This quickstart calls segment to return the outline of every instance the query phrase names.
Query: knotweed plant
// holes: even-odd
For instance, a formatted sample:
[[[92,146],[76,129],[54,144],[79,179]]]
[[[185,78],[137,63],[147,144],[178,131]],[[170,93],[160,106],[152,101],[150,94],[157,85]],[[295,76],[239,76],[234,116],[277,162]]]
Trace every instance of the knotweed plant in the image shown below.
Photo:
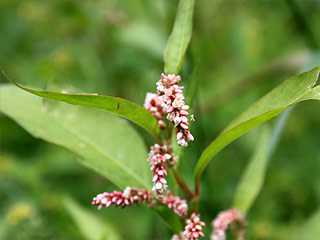
[[[121,98],[94,94],[76,94],[38,90],[13,83],[17,86],[1,86],[0,91],[1,96],[0,111],[14,119],[31,133],[38,137],[66,148],[82,157],[81,163],[106,177],[119,188],[111,192],[98,193],[90,202],[99,209],[113,207],[123,208],[123,211],[134,205],[144,205],[158,212],[172,231],[172,240],[197,240],[205,237],[214,240],[225,240],[230,232],[234,239],[245,240],[246,215],[262,187],[266,165],[288,112],[292,105],[309,99],[320,100],[319,67],[286,80],[255,103],[227,126],[202,152],[194,167],[193,186],[189,186],[183,177],[178,166],[179,161],[185,161],[178,153],[198,140],[192,133],[193,112],[184,87],[185,83],[193,79],[187,71],[181,71],[186,51],[192,35],[193,12],[195,0],[180,0],[175,22],[164,53],[164,69],[159,71],[159,79],[149,79],[154,82],[153,91],[146,94],[143,106]],[[252,129],[282,113],[273,130],[266,128],[262,130],[260,139],[257,143],[257,151],[245,172],[236,191],[233,204],[229,209],[211,213],[201,208],[201,178],[209,162],[225,147]],[[43,107],[43,102],[29,93],[45,98],[52,99],[75,105],[103,110],[113,114],[101,115],[96,112],[86,112],[84,108],[72,110],[72,106],[56,106],[53,114]],[[126,119],[147,131],[153,139],[147,154],[142,138],[129,124],[118,117]],[[211,236],[202,216],[213,218]],[[129,144],[123,144],[129,138],[135,149],[129,149]],[[139,174],[144,171],[151,174],[148,178]],[[177,219],[179,224],[175,224],[167,218]],[[21,114],[18,109],[29,109]],[[103,129],[104,136],[97,137]],[[93,131],[88,130],[91,126],[95,127]],[[82,126],[77,125],[81,119]],[[33,121],[35,115],[38,121]],[[116,131],[122,132],[119,136]],[[95,130],[98,125],[99,131]]]
[[[129,186],[122,192],[116,191],[108,193],[108,192],[99,194],[92,200],[92,204],[99,208],[106,207],[115,206],[123,208],[135,204],[141,204],[145,203],[150,207],[160,204],[165,206],[178,216],[185,221],[186,225],[183,232],[178,235],[174,235],[173,239],[178,238],[182,239],[195,240],[204,236],[203,229],[205,225],[200,219],[200,214],[193,209],[189,209],[187,201],[179,196],[175,196],[168,187],[166,176],[167,177],[170,168],[174,169],[177,162],[177,158],[172,151],[172,147],[170,142],[171,136],[166,138],[164,137],[151,146],[147,161],[149,162],[152,179],[150,179],[153,185],[152,189],[134,189]],[[187,147],[189,142],[194,140],[189,128],[189,107],[185,102],[185,98],[183,92],[183,86],[178,84],[181,80],[181,76],[174,74],[168,74],[162,73],[156,85],[157,89],[157,93],[147,93],[144,105],[147,110],[154,116],[159,126],[162,131],[171,131],[172,127],[178,146]],[[191,190],[185,190],[185,185],[181,185],[182,189],[188,192]]]
[[[177,234],[173,235],[172,239],[191,240],[197,240],[204,236],[203,228],[205,227],[205,223],[200,219],[200,215],[196,208],[189,208],[188,201],[179,196],[175,196],[168,187],[167,180],[168,171],[175,168],[177,162],[177,158],[173,153],[170,139],[171,135],[160,138],[155,144],[151,146],[147,161],[149,162],[153,185],[152,189],[136,189],[129,186],[122,191],[117,191],[100,193],[92,199],[92,204],[99,208],[107,208],[113,206],[123,208],[136,204],[145,204],[151,208],[160,205],[164,205],[185,222],[184,230]],[[147,93],[146,96],[144,106],[153,116],[162,131],[172,131],[175,135],[176,143],[182,147],[187,147],[189,142],[195,140],[190,131],[189,106],[185,102],[185,97],[183,91],[183,86],[179,85],[182,79],[180,75],[162,73],[156,84],[157,93]],[[242,240],[244,235],[244,217],[236,210],[232,209],[228,211],[220,213],[213,223],[214,230],[211,240],[224,240],[226,237],[226,232],[229,225],[237,221],[241,223],[241,230],[238,238]],[[196,196],[176,174],[176,180],[181,189],[189,200],[194,200]]]

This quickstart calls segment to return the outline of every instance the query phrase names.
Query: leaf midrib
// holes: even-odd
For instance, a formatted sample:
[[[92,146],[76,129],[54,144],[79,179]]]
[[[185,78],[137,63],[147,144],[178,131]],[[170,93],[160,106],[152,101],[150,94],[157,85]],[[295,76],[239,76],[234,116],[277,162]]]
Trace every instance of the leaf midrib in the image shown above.
[[[88,146],[90,147],[99,154],[109,159],[117,165],[120,169],[124,169],[122,170],[127,173],[135,179],[143,186],[147,187],[139,177],[133,172],[130,169],[123,165],[119,164],[120,163],[109,156],[93,143],[86,137],[82,137],[74,132],[66,126],[64,124],[60,124],[63,128],[63,129],[67,131],[73,135],[78,139],[83,142]],[[58,121],[49,113],[50,118],[53,118],[56,123],[61,123]],[[120,187],[119,185],[115,183],[116,185]]]
[[[82,137],[75,132],[73,131],[66,125],[57,120],[50,112],[45,113],[50,119],[52,121],[58,126],[60,126],[63,130],[67,132],[73,136],[79,141],[83,143],[88,147],[100,155],[108,159],[114,163],[116,165],[123,171],[133,178],[136,182],[141,184],[141,186],[148,188],[148,186],[144,183],[142,179],[141,179],[133,172],[128,168],[120,163],[109,156],[87,138],[82,136]],[[84,158],[78,153],[72,149],[72,147],[64,145],[65,144],[58,143],[58,141],[53,141],[58,145],[64,147],[68,149],[72,152],[76,153],[79,157]],[[46,141],[48,141],[38,134],[31,133],[33,134],[31,135],[37,135],[42,139]],[[112,182],[119,187],[123,187],[118,184],[118,183]],[[14,118],[16,122],[19,122],[19,120],[15,118]]]

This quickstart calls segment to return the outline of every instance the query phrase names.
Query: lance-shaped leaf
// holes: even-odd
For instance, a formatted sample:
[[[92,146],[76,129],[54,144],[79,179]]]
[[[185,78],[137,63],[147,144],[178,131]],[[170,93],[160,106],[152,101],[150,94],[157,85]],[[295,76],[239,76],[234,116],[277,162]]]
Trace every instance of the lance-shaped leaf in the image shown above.
[[[88,210],[85,209],[77,203],[72,199],[67,197],[62,201],[67,211],[70,215],[85,239],[90,240],[121,240],[120,236],[114,228],[114,227],[106,223],[101,219],[97,216],[92,213]]]
[[[100,95],[96,94],[76,93],[67,93],[47,91],[34,89],[14,83],[20,88],[35,95],[46,98],[60,101],[75,105],[77,105],[99,109],[104,110],[131,121],[136,124],[143,128],[156,138],[159,133],[159,129],[156,121],[154,117],[145,109],[141,106],[135,103],[122,98],[117,97]]]
[[[319,100],[320,89],[317,85],[320,69],[318,66],[312,70],[290,78],[281,84],[259,100],[232,122],[202,153],[197,163],[195,170],[195,175],[198,182],[205,168],[213,157],[229,144],[243,135],[252,129],[276,116],[290,106],[305,100],[314,99]]]
[[[270,137],[270,129],[264,128],[262,132],[256,148],[256,150],[244,174],[236,191],[234,202],[234,208],[238,209],[244,214],[246,214],[248,210],[254,201],[258,194],[262,186],[264,178],[267,165],[268,156],[267,151],[268,153],[268,141]]]
[[[144,142],[134,129],[124,120],[103,111],[60,103],[54,105],[49,108],[43,102],[40,98],[22,90],[13,85],[4,85],[0,87],[0,111],[14,120],[34,136],[55,144],[62,146],[79,155],[81,163],[106,177],[112,182],[121,188],[128,186],[145,187],[150,187],[149,167],[146,161],[147,155]]]
[[[235,194],[233,207],[240,210],[243,214],[247,214],[247,213],[253,204],[261,190],[263,186],[268,164],[271,158],[273,152],[279,140],[280,136],[290,112],[290,109],[288,109],[282,113],[277,120],[273,129],[271,130],[267,125],[261,129],[261,135],[257,143],[255,151],[252,158],[249,163],[241,179]]]
[[[164,54],[164,64],[165,64],[164,68],[166,73],[175,73],[177,74],[180,70],[186,51],[192,35],[193,18],[194,6],[194,0],[180,0],[175,21],[171,35],[169,37],[166,48]]]

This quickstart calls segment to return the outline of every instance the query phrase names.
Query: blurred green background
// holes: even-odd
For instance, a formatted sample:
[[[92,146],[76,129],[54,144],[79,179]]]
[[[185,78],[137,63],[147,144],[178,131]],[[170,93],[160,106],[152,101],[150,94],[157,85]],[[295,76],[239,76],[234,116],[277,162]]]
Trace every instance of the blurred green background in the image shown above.
[[[147,91],[154,91],[156,82],[163,68],[162,53],[174,19],[177,4],[177,0],[46,0],[0,0],[0,67],[12,78],[22,83],[47,89],[77,89],[82,92],[93,92],[124,97],[142,104]],[[287,77],[320,64],[320,0],[197,0],[196,5],[193,37],[182,74],[185,78],[184,84],[188,90],[193,83],[197,83],[197,89],[194,93],[193,109],[196,119],[191,128],[196,140],[181,156],[181,171],[188,182],[192,185],[192,169],[201,152],[228,123],[248,106]],[[118,233],[121,239],[170,239],[171,232],[155,213],[144,207],[136,207],[124,210],[112,209],[98,211],[89,205],[91,198],[99,192],[111,190],[115,187],[104,178],[74,161],[78,157],[62,148],[34,138],[13,121],[0,114],[0,239],[8,240],[23,239],[99,239],[78,227],[85,224],[73,220],[76,214],[90,214],[81,216],[93,223],[97,219],[89,220],[92,213],[110,228],[105,239],[119,239],[111,236]],[[311,218],[320,220],[316,215],[320,204],[320,108],[317,102],[307,102],[294,107],[269,165],[264,187],[248,216],[248,239],[292,239],[289,234],[302,228]],[[253,131],[228,147],[216,157],[214,165],[209,165],[202,182],[201,214],[208,224],[219,211],[230,207],[237,184],[255,148],[258,131]],[[71,196],[73,200],[66,200],[66,196]],[[146,145],[151,141],[146,136]],[[319,235],[309,238],[318,239]]]

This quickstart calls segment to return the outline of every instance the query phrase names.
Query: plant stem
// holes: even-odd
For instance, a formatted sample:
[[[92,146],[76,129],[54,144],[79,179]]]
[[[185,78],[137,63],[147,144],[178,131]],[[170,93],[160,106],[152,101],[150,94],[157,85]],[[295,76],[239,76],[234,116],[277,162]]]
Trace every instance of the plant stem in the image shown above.
[[[186,195],[188,199],[192,199],[194,198],[194,194],[190,189],[185,182],[180,176],[178,172],[177,173],[176,169],[172,169],[172,172],[176,181],[176,182],[181,190]]]
[[[195,191],[194,195],[199,196],[200,192],[200,178],[197,176],[196,175],[195,182]]]

